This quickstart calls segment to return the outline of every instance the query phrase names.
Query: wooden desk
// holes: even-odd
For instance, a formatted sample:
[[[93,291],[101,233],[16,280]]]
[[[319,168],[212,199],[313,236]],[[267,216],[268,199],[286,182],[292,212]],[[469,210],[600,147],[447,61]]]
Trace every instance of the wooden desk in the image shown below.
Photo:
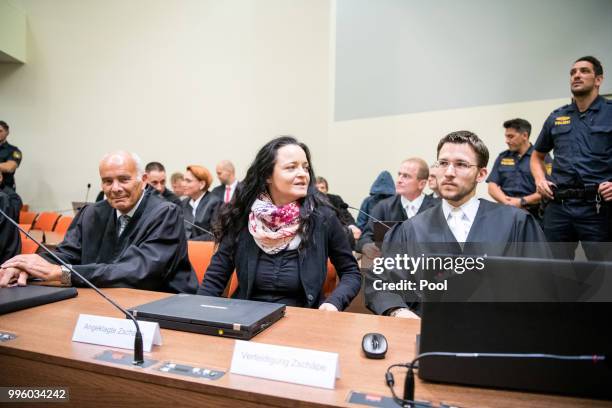
[[[0,316],[0,330],[18,334],[16,339],[0,344],[0,386],[68,386],[70,390],[70,404],[76,406],[137,407],[254,406],[285,406],[302,407],[347,406],[346,399],[350,390],[390,395],[384,381],[384,372],[389,364],[408,361],[414,354],[415,336],[419,329],[418,321],[349,313],[337,313],[295,308],[288,308],[286,317],[255,337],[253,341],[338,352],[340,356],[341,379],[337,381],[335,391],[259,379],[226,373],[219,381],[209,381],[168,374],[155,370],[155,366],[146,369],[101,362],[92,358],[108,347],[71,342],[71,337],[79,313],[123,317],[116,309],[89,289],[80,289],[78,298]],[[417,380],[416,399],[457,404],[462,407],[543,407],[610,406],[610,402],[424,383]],[[161,362],[170,361],[229,371],[234,340],[230,339],[162,329],[163,346],[157,346],[146,356]],[[387,336],[390,346],[386,360],[369,360],[362,356],[360,344],[362,336],[368,332],[381,332]],[[168,296],[167,294],[127,289],[104,290],[126,308]],[[403,384],[403,376],[396,374],[396,384]]]

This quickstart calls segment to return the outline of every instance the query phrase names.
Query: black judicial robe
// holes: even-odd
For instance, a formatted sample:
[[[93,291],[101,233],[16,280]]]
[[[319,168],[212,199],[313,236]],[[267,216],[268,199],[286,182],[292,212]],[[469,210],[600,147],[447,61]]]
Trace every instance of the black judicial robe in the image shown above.
[[[539,225],[532,215],[520,209],[510,206],[495,203],[480,198],[480,204],[463,248],[456,240],[448,225],[443,213],[441,200],[437,205],[398,225],[386,234],[383,246],[383,257],[394,257],[397,253],[418,257],[422,255],[429,256],[437,254],[443,255],[500,256],[543,258],[550,258],[550,252],[544,235]],[[374,279],[382,279],[386,281],[396,281],[406,277],[407,273],[390,270],[388,274],[375,275],[368,273],[366,277],[365,296],[367,307],[377,314],[383,314],[390,309],[409,306],[413,309],[418,309],[419,300],[414,291],[375,291],[372,284]]]
[[[18,229],[12,225],[9,221],[4,218],[4,216],[0,215],[0,264],[9,259],[17,255],[21,252],[21,243]],[[0,190],[0,209],[8,215],[13,218],[12,211],[11,197]]]
[[[153,188],[146,188],[143,198],[121,237],[117,237],[117,229],[118,225],[116,212],[106,200],[84,207],[77,215],[66,234],[64,241],[56,248],[55,253],[98,287],[125,287],[168,292],[195,293],[198,285],[196,276],[189,263],[181,208],[161,198]],[[73,275],[72,282],[76,287],[85,285],[78,277]],[[45,259],[56,264],[50,256],[45,254]]]
[[[22,206],[22,201],[20,196],[11,188],[5,185],[0,185],[0,192],[4,193],[8,198],[8,205],[7,210],[3,209],[11,218],[17,222],[19,222],[19,214],[21,210]]]
[[[184,219],[208,231],[212,232],[212,225],[222,201],[215,195],[207,191],[200,201],[196,210],[196,215],[194,220],[189,198],[184,199],[182,202],[182,208]],[[211,241],[215,238],[210,234],[200,230],[185,222],[185,231],[187,239],[199,241]]]
[[[407,215],[401,203],[401,196],[396,194],[395,196],[384,199],[377,203],[370,213],[371,216],[381,221],[403,221],[407,220]],[[374,235],[374,223],[373,219],[369,218],[364,230],[356,246],[357,251],[361,252],[364,245],[368,243],[373,243]],[[420,214],[440,202],[440,200],[427,195],[426,194],[417,214]]]

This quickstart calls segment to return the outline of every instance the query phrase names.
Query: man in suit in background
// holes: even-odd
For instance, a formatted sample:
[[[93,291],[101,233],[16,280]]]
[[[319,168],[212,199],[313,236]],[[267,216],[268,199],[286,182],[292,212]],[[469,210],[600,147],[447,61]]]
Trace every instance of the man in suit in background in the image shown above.
[[[476,185],[486,179],[489,154],[487,147],[474,133],[467,131],[457,131],[449,134],[440,140],[437,150],[437,177],[442,202],[397,226],[386,235],[383,247],[383,257],[389,258],[405,254],[412,257],[430,256],[440,254],[536,257],[548,257],[549,253],[544,234],[532,215],[515,207],[499,204],[476,198]],[[399,317],[416,317],[420,310],[419,296],[416,291],[401,291],[375,290],[372,280],[381,279],[388,282],[397,282],[403,279],[411,279],[408,271],[391,268],[378,277],[368,273],[366,277],[365,295],[367,307],[377,314]]]
[[[222,200],[223,203],[228,203],[233,196],[239,183],[235,176],[235,168],[232,162],[228,160],[221,160],[216,167],[216,174],[221,184],[213,189],[211,192]]]
[[[147,184],[154,188],[164,199],[177,205],[180,205],[181,201],[179,197],[167,188],[166,187],[166,174],[165,167],[161,163],[157,162],[149,162],[145,167],[145,171],[147,175]]]
[[[396,195],[380,201],[373,209],[370,215],[376,219],[383,221],[402,221],[411,218],[417,214],[422,212],[434,205],[439,201],[430,196],[426,196],[423,192],[428,182],[429,174],[429,168],[426,162],[420,158],[409,158],[402,162],[398,171],[398,177],[396,183]],[[357,251],[361,252],[371,259],[380,256],[380,251],[374,240],[374,221],[370,219],[357,244]]]
[[[181,207],[172,204],[161,198],[153,188],[147,186],[147,175],[143,170],[138,157],[131,153],[120,151],[104,156],[99,166],[102,187],[107,199],[82,208],[71,225],[63,241],[53,252],[98,287],[126,287],[158,291],[195,293],[198,283],[187,256],[187,247]],[[59,264],[48,254],[17,255],[3,263],[0,270],[0,287],[6,286],[17,278],[20,285],[25,285],[28,275],[50,282],[58,282],[64,285],[85,286],[80,277],[71,275],[71,270]]]

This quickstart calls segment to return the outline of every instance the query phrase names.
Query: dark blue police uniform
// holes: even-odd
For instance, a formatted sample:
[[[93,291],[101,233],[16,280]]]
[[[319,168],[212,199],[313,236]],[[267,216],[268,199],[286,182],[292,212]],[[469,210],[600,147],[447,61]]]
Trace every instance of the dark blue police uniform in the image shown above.
[[[530,169],[530,159],[534,148],[531,144],[529,148],[522,157],[518,152],[506,150],[499,154],[487,179],[487,183],[492,182],[498,185],[507,196],[515,198],[521,198],[533,194],[537,190],[533,176]],[[540,221],[539,204],[535,204],[525,208]],[[552,164],[552,158],[547,154],[545,158],[546,168],[546,173],[550,176]]]
[[[535,146],[536,151],[544,153],[554,150],[554,158],[551,179],[554,183],[554,200],[547,206],[544,217],[544,232],[550,242],[569,242],[563,247],[553,244],[554,255],[573,259],[577,241],[581,241],[588,259],[603,259],[606,254],[603,247],[588,243],[609,241],[609,218],[611,211],[609,204],[603,201],[597,190],[600,183],[612,180],[612,102],[599,95],[585,112],[580,112],[574,103],[562,107],[554,111],[545,122]]]
[[[21,151],[15,146],[5,141],[4,143],[0,144],[0,164],[9,161],[15,161],[19,167],[20,162],[21,164],[22,156]],[[2,172],[3,179],[4,184],[16,191],[16,187],[14,177],[14,173],[10,173]]]

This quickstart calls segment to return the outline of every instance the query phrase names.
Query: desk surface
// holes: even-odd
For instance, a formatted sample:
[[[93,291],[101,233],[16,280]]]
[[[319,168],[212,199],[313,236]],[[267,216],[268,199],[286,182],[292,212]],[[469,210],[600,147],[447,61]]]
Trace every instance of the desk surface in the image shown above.
[[[17,334],[17,339],[0,344],[0,385],[66,385],[70,387],[71,402],[81,405],[108,405],[108,400],[93,394],[114,394],[113,406],[125,406],[136,398],[149,398],[146,405],[164,405],[171,401],[181,406],[213,405],[218,406],[236,406],[237,401],[243,406],[265,405],[270,406],[347,406],[346,400],[350,390],[385,395],[390,395],[384,381],[384,372],[389,364],[410,360],[414,354],[416,334],[419,330],[419,321],[350,313],[322,312],[308,309],[288,308],[286,316],[270,328],[256,336],[252,341],[337,352],[340,356],[341,378],[337,381],[335,390],[321,389],[236,375],[228,373],[235,340],[162,329],[163,346],[157,346],[145,356],[162,362],[170,361],[226,371],[226,375],[217,381],[191,379],[154,370],[156,366],[145,369],[97,361],[92,357],[109,348],[70,341],[79,313],[123,317],[115,308],[89,289],[80,289],[78,298],[0,316],[0,330]],[[416,399],[456,404],[461,407],[512,407],[535,406],[542,407],[611,406],[610,402],[525,393],[423,383],[417,379]],[[369,360],[362,356],[360,344],[362,336],[368,332],[382,332],[388,339],[390,348],[385,360]],[[106,289],[107,293],[125,307],[131,307],[168,296],[168,294],[127,289]],[[395,384],[403,384],[403,376],[397,375]]]

